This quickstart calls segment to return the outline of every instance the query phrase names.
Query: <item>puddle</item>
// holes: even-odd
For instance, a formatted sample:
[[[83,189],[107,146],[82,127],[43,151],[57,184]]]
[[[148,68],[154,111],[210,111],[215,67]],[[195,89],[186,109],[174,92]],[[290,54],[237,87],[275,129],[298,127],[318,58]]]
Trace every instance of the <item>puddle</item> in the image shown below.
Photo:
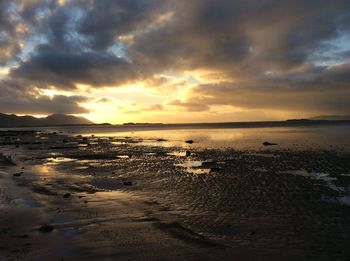
[[[167,155],[172,156],[181,157],[185,157],[186,156],[186,152],[179,151],[175,151],[173,152],[167,153]]]
[[[152,153],[154,152],[150,153],[146,153],[143,155],[150,156],[156,156],[158,154],[156,153]]]
[[[117,158],[122,159],[128,159],[131,157],[127,155],[118,155]]]
[[[85,170],[89,168],[89,166],[79,166],[81,167],[77,167],[74,169],[79,170]]]
[[[115,141],[111,142],[111,144],[116,145],[126,144],[124,143],[126,142],[120,141]]]
[[[203,165],[203,161],[189,161],[185,162],[181,164],[176,164],[176,166],[187,168],[197,168],[202,166]]]
[[[282,173],[289,174],[306,177],[314,180],[318,180],[323,182],[325,186],[334,191],[341,192],[343,192],[347,190],[343,187],[337,186],[338,185],[334,184],[334,181],[338,181],[336,177],[332,177],[327,173],[322,173],[308,172],[305,170],[293,170],[291,171],[283,171],[279,173]]]
[[[175,164],[175,166],[184,168],[186,172],[190,173],[191,174],[201,175],[208,174],[212,171],[210,170],[212,169],[203,167],[212,164],[212,162],[208,161],[209,162],[203,161],[188,161],[181,164]]]
[[[339,197],[337,198],[338,202],[342,205],[350,206],[350,196],[342,196],[344,197]]]
[[[196,169],[192,168],[188,168],[185,170],[189,173],[198,175],[202,175],[209,174],[211,171],[211,169],[201,169],[203,168]]]
[[[50,157],[52,158],[47,158],[47,163],[45,164],[56,164],[63,163],[72,162],[76,161],[76,159],[63,157]]]

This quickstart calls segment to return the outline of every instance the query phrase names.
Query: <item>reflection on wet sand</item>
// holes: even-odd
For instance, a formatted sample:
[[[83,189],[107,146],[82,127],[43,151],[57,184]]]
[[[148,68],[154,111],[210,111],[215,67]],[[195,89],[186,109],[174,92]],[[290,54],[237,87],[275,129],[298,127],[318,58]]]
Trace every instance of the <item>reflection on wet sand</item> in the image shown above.
[[[235,257],[239,260],[252,260],[258,257],[266,260],[335,259],[345,260],[350,257],[350,253],[347,247],[350,241],[349,205],[350,185],[350,156],[347,142],[343,141],[344,147],[313,147],[312,142],[284,148],[282,138],[271,136],[267,137],[265,132],[246,148],[224,148],[220,144],[220,138],[212,138],[219,146],[210,149],[201,144],[201,136],[182,133],[178,137],[157,132],[140,137],[130,135],[101,137],[93,136],[69,136],[43,132],[0,132],[0,203],[3,214],[0,218],[0,256],[3,260],[34,259],[53,260],[57,257],[70,260],[159,259],[202,259],[223,260]],[[229,136],[226,144],[237,138],[233,144],[239,144],[246,134]],[[270,140],[282,145],[267,147],[262,146],[262,140]],[[194,144],[186,144],[186,139],[194,139]],[[81,143],[87,146],[75,146]]]

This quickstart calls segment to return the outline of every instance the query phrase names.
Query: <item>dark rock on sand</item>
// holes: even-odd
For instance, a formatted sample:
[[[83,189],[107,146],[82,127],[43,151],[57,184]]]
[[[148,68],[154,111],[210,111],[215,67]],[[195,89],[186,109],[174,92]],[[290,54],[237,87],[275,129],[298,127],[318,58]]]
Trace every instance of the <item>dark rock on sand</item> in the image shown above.
[[[189,144],[193,144],[195,142],[192,140],[186,140],[185,142]]]
[[[255,231],[251,231],[249,234],[249,236],[254,236],[258,233]]]
[[[186,156],[191,156],[192,153],[190,151],[186,151]]]
[[[156,140],[159,142],[164,142],[168,140],[164,139],[161,138]]]
[[[71,197],[71,194],[69,193],[67,193],[63,195],[63,198],[67,199]]]
[[[278,144],[274,143],[271,143],[266,141],[262,143],[264,144],[262,145],[267,146],[273,146]]]
[[[20,172],[18,173],[14,173],[13,176],[16,177],[20,177],[23,173],[24,172]]]
[[[27,234],[22,234],[24,235],[16,235],[13,237],[21,239],[25,239],[29,237]]]
[[[131,181],[127,181],[123,182],[123,185],[126,186],[132,186],[133,184],[133,182]]]
[[[210,171],[215,171],[213,172],[217,171],[221,171],[223,169],[219,167],[212,167],[211,166]]]
[[[44,233],[48,233],[52,232],[54,228],[50,225],[46,225],[48,224],[44,225],[38,228],[38,231]]]

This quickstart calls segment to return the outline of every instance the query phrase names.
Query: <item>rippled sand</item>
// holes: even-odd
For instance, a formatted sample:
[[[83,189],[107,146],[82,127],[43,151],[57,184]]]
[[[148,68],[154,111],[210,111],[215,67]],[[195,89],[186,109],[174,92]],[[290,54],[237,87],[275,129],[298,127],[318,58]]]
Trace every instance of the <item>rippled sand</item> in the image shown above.
[[[178,138],[174,144],[170,137],[120,137],[69,136],[57,133],[37,132],[0,132],[0,205],[2,214],[0,218],[0,260],[91,260],[156,259],[177,260],[181,258],[187,260],[345,260],[350,258],[350,152],[340,146],[324,148],[301,146],[296,149],[280,145],[263,147],[261,143],[250,149],[219,148],[208,149],[195,143],[191,146]],[[44,231],[42,225],[48,225],[51,229]]]

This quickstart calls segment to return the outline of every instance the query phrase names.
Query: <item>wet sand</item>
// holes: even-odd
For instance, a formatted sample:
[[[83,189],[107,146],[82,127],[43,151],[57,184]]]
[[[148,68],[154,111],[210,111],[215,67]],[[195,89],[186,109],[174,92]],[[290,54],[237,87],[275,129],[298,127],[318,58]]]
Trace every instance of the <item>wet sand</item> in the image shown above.
[[[0,260],[233,260],[350,260],[350,152],[342,147],[292,149],[279,146],[258,146],[252,149],[209,149],[189,144],[182,146],[160,146],[151,144],[166,142],[162,137],[151,141],[133,137],[119,137],[69,136],[61,133],[25,131],[0,132]]]

